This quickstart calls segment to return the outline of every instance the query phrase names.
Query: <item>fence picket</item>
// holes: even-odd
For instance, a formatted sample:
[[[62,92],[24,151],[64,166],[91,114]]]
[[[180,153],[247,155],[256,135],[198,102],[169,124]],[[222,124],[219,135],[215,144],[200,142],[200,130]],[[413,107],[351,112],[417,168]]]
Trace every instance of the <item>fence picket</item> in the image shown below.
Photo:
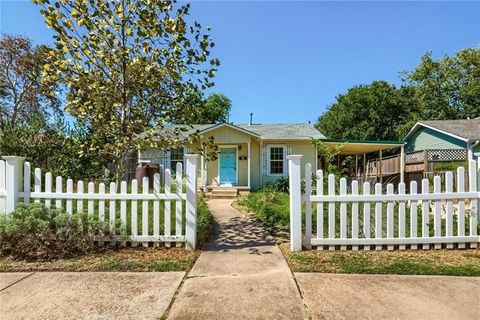
[[[477,218],[478,212],[478,199],[472,199],[470,203],[470,220],[469,218],[470,225],[469,227],[471,236],[477,236],[477,228],[478,220],[477,222],[478,216]],[[474,192],[478,191],[477,186],[477,164],[475,160],[469,160],[469,191]],[[471,243],[470,247],[476,247],[476,243]]]
[[[400,200],[399,203],[398,225],[398,237],[401,238],[405,238],[405,228],[406,224],[405,219],[405,214],[406,204],[404,200]],[[405,195],[405,183],[401,182],[398,187],[398,191],[400,196]],[[405,250],[405,245],[399,245],[399,249],[401,250]]]
[[[453,201],[449,200],[448,200],[446,204],[446,236],[449,237],[453,236]],[[446,182],[446,193],[452,193],[453,191],[453,173],[449,171],[450,172],[446,172],[445,176]],[[447,245],[447,249],[451,249],[453,248],[453,244],[452,243],[448,243]]]
[[[371,207],[370,202],[367,201],[363,203],[363,229],[364,237],[368,239],[371,237],[370,214]],[[366,196],[370,195],[370,183],[368,182],[364,182],[363,187],[363,195]],[[364,250],[370,250],[370,246],[366,245],[365,247],[364,245]]]
[[[137,200],[132,200],[131,203],[131,233],[133,237],[138,236],[138,228],[137,224],[138,214],[138,205]],[[138,191],[138,181],[135,179],[132,180],[132,185],[131,194],[135,195]]]
[[[122,225],[126,227],[127,223],[127,201],[125,200],[121,200],[120,203],[120,218]],[[126,181],[122,181],[121,183],[120,190],[121,194],[127,194],[127,185]]]
[[[153,235],[155,236],[159,236],[160,234],[160,200],[154,200],[153,203]],[[160,192],[160,174],[155,172],[154,177],[154,181],[153,185],[154,189],[154,193],[159,194]]]
[[[55,193],[60,194],[62,193],[63,189],[62,177],[61,176],[57,176],[56,178]],[[55,207],[58,209],[62,209],[62,200],[58,198],[55,201]]]
[[[23,203],[28,205],[30,202],[31,179],[31,166],[30,162],[25,162],[24,165],[24,174],[23,178],[24,180],[24,184],[23,188],[24,192]],[[0,186],[0,190],[3,190],[1,184]],[[0,181],[2,181],[1,175],[0,177]],[[0,170],[2,170],[1,167]]]
[[[182,215],[182,201],[177,199],[176,203],[175,222],[176,220],[175,232],[176,236],[180,236],[183,234],[182,229],[183,222]],[[176,167],[176,194],[179,195],[182,193],[182,179],[183,175],[182,164],[181,162],[177,162]]]
[[[312,227],[312,206],[311,202],[310,197],[312,193],[312,182],[311,175],[312,175],[310,162],[305,165],[305,193],[306,197],[305,202],[305,240],[307,249],[311,249]]]
[[[377,201],[375,204],[375,238],[379,239],[383,237],[382,232],[382,202]],[[375,195],[381,195],[382,193],[382,184],[376,182],[375,187]],[[376,249],[377,250],[381,250],[382,246],[377,244]]]
[[[66,192],[69,194],[73,194],[73,180],[71,179],[67,179],[66,188]],[[72,199],[67,199],[66,202],[66,212],[71,215],[72,213],[73,215],[73,210]]]
[[[94,201],[92,200],[88,200],[87,203],[87,209],[88,215],[93,215],[94,213]],[[87,186],[87,191],[90,195],[95,193],[95,185],[93,182],[89,182]]]
[[[434,233],[435,237],[440,237],[441,235],[441,202],[437,199],[434,203]],[[441,180],[440,176],[435,176],[434,179],[434,193],[437,194],[441,193]],[[441,244],[435,244],[434,247],[436,249],[441,249]]]
[[[410,237],[412,238],[416,238],[417,236],[417,227],[418,221],[417,223],[418,205],[418,201],[415,200],[410,202]],[[415,181],[411,181],[410,184],[410,194],[417,194],[417,182]],[[417,245],[413,243],[410,247],[413,251],[417,249]]]
[[[430,204],[428,200],[424,200],[423,202],[422,200],[422,237],[425,238],[429,237],[429,228],[428,224],[429,220]],[[422,194],[428,194],[429,192],[429,183],[428,179],[423,179],[422,182]],[[429,248],[429,244],[423,244],[423,249],[427,249]]]
[[[340,205],[340,238],[345,239],[347,238],[347,205],[345,202],[341,202]],[[341,177],[340,182],[340,195],[341,195],[345,196],[347,187],[346,186],[346,179]],[[341,246],[341,250],[346,250],[346,246]]]
[[[390,239],[394,238],[394,205],[393,201],[388,201],[387,204],[387,238]],[[393,193],[394,189],[393,184],[389,183],[387,186],[387,194],[389,195],[393,195]],[[395,246],[391,245],[387,245],[388,250],[393,250]]]
[[[142,236],[147,237],[149,234],[149,229],[148,225],[149,219],[149,201],[147,200],[142,200]],[[149,178],[147,177],[143,177],[142,193],[144,194],[148,194],[149,192]],[[148,246],[148,242],[144,242],[143,244],[144,248]]]
[[[110,200],[109,207],[109,222],[111,227],[113,227],[115,225],[116,215],[116,204],[115,200]],[[111,182],[109,187],[110,189],[110,194],[116,194],[116,184],[115,182]]]
[[[335,203],[331,202],[329,202],[328,209],[328,238],[330,239],[334,239],[335,237]],[[331,195],[335,195],[335,177],[333,174],[329,174],[328,179],[328,194]],[[336,246],[329,246],[329,250],[334,250]]]
[[[102,222],[106,221],[105,220],[105,201],[103,200],[99,200],[98,209],[99,207],[99,220]],[[99,186],[99,191],[98,193],[102,195],[105,194],[105,189],[106,191],[105,185],[104,183],[100,183]]]
[[[35,177],[34,178],[34,191],[35,193],[39,193],[41,192],[42,178],[41,169],[39,168],[35,168],[34,173]],[[33,199],[35,203],[40,203],[40,198]],[[1,161],[0,163],[1,165]],[[1,178],[0,180],[1,182]]]
[[[164,209],[164,234],[170,236],[171,234],[171,202],[167,200],[165,200]],[[171,172],[170,168],[166,168],[168,169],[165,169],[165,194],[170,194],[171,192]],[[166,246],[170,246],[170,243],[166,243]]]
[[[52,174],[49,172],[48,171],[45,175],[45,192],[47,193],[51,193],[52,191]],[[51,207],[51,200],[49,199],[45,199],[45,206],[49,208]]]
[[[352,205],[352,233],[351,237],[354,239],[358,239],[359,233],[359,227],[358,210],[358,206],[359,206],[358,202],[353,202]],[[352,195],[358,195],[358,181],[354,180],[353,182],[352,180]],[[352,250],[358,250],[358,246],[353,245],[355,246],[352,246]]]
[[[324,236],[324,209],[323,202],[318,202],[317,205],[317,237],[319,238],[323,238]],[[323,171],[321,170],[317,170],[316,175],[317,173],[317,195],[323,195]],[[322,250],[323,250],[323,246],[317,246],[317,249]]]
[[[458,236],[464,236],[465,234],[465,201],[463,200],[459,200],[458,203],[458,216],[457,220],[458,224],[457,225],[458,229],[457,234],[458,232]],[[464,177],[465,172],[463,167],[458,167],[457,170],[457,192],[464,192],[465,188],[465,184]],[[457,248],[465,248],[465,244],[463,243],[459,243]]]
[[[84,210],[84,204],[83,200],[79,199],[77,199],[77,214],[82,214]],[[84,192],[84,182],[80,180],[80,181],[77,182],[77,193],[79,194],[83,194]]]

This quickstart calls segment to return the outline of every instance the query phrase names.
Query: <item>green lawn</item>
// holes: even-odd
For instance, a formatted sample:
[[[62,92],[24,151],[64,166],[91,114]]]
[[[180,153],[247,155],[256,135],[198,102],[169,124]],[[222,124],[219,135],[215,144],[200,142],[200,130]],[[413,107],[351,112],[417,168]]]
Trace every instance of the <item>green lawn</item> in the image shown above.
[[[395,251],[350,251],[346,252],[336,251],[327,251],[307,250],[294,253],[290,251],[289,244],[285,243],[280,246],[285,257],[293,272],[310,272],[333,273],[362,274],[393,274],[416,275],[438,275],[461,276],[480,276],[480,249],[459,250]]]

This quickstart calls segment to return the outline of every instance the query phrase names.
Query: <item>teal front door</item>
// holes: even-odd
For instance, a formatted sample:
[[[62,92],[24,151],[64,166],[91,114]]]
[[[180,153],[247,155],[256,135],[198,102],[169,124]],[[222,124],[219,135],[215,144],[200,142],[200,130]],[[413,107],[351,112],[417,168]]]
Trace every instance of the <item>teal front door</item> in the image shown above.
[[[222,148],[220,152],[220,158],[219,156],[220,166],[219,172],[220,176],[220,184],[222,185],[226,184],[237,185],[237,169],[236,165],[237,163],[236,159],[237,157],[237,153],[236,148]]]

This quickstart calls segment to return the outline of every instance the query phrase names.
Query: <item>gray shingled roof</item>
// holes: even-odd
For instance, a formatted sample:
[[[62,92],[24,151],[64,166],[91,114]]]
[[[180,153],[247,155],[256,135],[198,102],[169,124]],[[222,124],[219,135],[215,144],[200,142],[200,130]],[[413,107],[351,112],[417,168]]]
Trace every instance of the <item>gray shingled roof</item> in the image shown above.
[[[255,135],[263,139],[308,139],[312,138],[319,139],[326,137],[322,134],[310,124],[301,123],[299,124],[254,124],[250,125],[246,124],[229,124],[231,125],[252,133],[252,135]],[[172,133],[176,130],[182,130],[181,137],[186,138],[190,135],[198,131],[202,132],[203,131],[216,126],[220,126],[220,124],[205,124],[203,125],[197,124],[191,125],[171,125],[159,130],[159,134],[161,132],[164,134],[169,132]],[[138,137],[146,137],[146,134],[142,134]]]
[[[480,119],[471,119],[467,120],[437,120],[421,121],[418,123],[440,130],[447,132],[465,139],[472,140],[480,139]]]

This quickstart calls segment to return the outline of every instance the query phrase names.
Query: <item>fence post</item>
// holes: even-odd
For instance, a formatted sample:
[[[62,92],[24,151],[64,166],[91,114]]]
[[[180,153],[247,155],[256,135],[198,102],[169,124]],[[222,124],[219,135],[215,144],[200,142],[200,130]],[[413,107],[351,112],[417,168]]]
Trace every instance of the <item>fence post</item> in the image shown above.
[[[301,163],[302,155],[287,155],[288,162],[289,176],[290,210],[290,228],[291,250],[295,252],[296,251],[302,251],[302,224],[301,209],[302,205],[301,192]]]
[[[6,186],[6,213],[9,213],[15,210],[19,199],[19,193],[21,192],[22,182],[22,173],[24,157],[12,156],[5,156],[1,157],[5,160],[6,168]]]
[[[199,155],[193,154],[185,154],[186,164],[186,176],[187,180],[186,191],[186,248],[191,250],[195,250],[196,246],[197,236],[197,217],[196,196],[197,188],[196,184],[197,166]]]

